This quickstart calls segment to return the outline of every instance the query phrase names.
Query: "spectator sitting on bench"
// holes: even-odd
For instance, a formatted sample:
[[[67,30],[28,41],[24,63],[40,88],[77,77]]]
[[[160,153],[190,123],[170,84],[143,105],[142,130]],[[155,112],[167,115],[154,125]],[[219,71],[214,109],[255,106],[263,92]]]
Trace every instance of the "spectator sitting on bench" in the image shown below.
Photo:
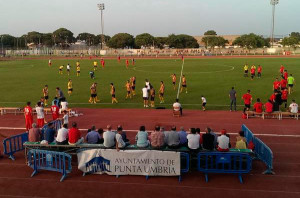
[[[124,148],[130,144],[129,142],[125,142],[122,136],[122,127],[118,127],[117,129],[117,133],[115,137],[116,139],[116,150],[118,151],[121,149],[119,148]]]
[[[62,98],[61,100],[60,107],[60,111],[59,109],[61,115],[63,112],[68,110],[68,103],[65,98]]]
[[[151,143],[151,147],[154,149],[162,149],[164,146],[164,141],[165,137],[164,133],[160,131],[160,126],[155,126],[155,130],[151,133],[150,138],[149,138]]]
[[[70,145],[76,145],[81,143],[85,140],[84,139],[82,136],[81,138],[81,134],[78,128],[77,127],[77,123],[75,122],[72,123],[72,127],[73,128],[69,129],[69,137],[68,141]]]
[[[98,144],[103,144],[104,140],[103,137],[103,132],[104,132],[102,128],[99,128],[98,131],[99,136],[100,134],[100,138]]]
[[[294,101],[296,100],[292,100],[292,102],[289,107],[289,111],[292,113],[298,113],[298,104]]]
[[[211,129],[208,127],[205,129],[206,133],[202,135],[202,143],[203,149],[209,150],[213,151],[211,150],[214,150],[215,146],[214,141],[215,143],[215,137],[212,133],[211,135]]]
[[[101,138],[99,134],[96,130],[96,128],[97,127],[93,126],[91,127],[91,131],[87,133],[86,138],[86,142],[89,144],[97,144]]]
[[[226,133],[228,132],[224,129],[222,129],[221,132],[221,136],[219,136],[217,140],[218,146],[217,150],[222,152],[226,152],[229,151],[230,145],[230,139]]]
[[[257,98],[257,101],[254,105],[254,112],[257,113],[262,113],[263,111],[263,104],[260,100],[260,98]]]
[[[148,134],[145,130],[145,126],[141,126],[138,133],[137,134],[135,138],[136,143],[137,147],[141,148],[145,148],[149,146]]]
[[[111,125],[107,125],[107,131],[103,133],[104,143],[103,142],[104,147],[109,148],[111,148],[115,146],[115,137],[116,133],[111,131]]]
[[[123,131],[123,129],[122,125],[118,125],[117,128],[121,130],[121,132],[122,138],[125,143],[128,143],[129,146],[130,143],[129,139],[127,139],[127,136],[125,131]]]
[[[46,130],[44,134],[44,140],[48,142],[48,144],[49,144],[55,141],[54,136],[55,138],[55,132],[54,128],[53,123],[49,123],[48,126],[48,128]]]
[[[187,136],[188,142],[188,148],[193,152],[197,152],[199,150],[200,144],[200,135],[197,133],[195,128],[190,128],[190,132]]]
[[[167,146],[172,149],[177,149],[179,147],[180,141],[179,133],[176,130],[176,126],[172,126],[171,129],[171,131],[165,133],[165,138]]]
[[[184,129],[184,127],[180,127],[180,131],[178,132],[179,134],[180,142],[180,146],[188,146],[187,135],[187,133]]]
[[[56,140],[56,144],[59,145],[67,145],[68,143],[68,126],[67,124],[63,124],[63,127],[58,130]]]
[[[180,102],[179,104],[179,99],[176,99],[176,101],[173,105],[173,111],[175,112],[180,111],[180,115],[182,115],[182,108]]]
[[[267,103],[263,106],[265,106],[265,112],[268,113],[272,113],[273,111],[273,104],[271,100],[269,99]]]
[[[236,138],[236,147],[234,148],[239,149],[247,149],[246,140],[244,136],[244,131],[239,131],[239,134]]]
[[[38,129],[36,123],[34,123],[33,122],[32,127],[33,128],[29,129],[28,140],[30,142],[39,142],[41,137],[41,132],[39,128]]]

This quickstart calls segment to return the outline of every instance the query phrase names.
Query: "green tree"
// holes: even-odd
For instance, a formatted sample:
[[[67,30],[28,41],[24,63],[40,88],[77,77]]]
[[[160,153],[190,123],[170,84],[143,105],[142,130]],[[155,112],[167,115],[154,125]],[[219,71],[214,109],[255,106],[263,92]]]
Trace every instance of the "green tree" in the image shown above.
[[[296,46],[299,45],[299,40],[298,38],[294,36],[289,36],[291,37],[285,37],[282,41],[282,45],[285,46],[293,47],[294,49],[298,47]]]
[[[95,40],[96,36],[94,34],[83,32],[85,33],[81,33],[75,38],[78,40],[82,40],[86,41],[86,43],[88,46],[93,45],[95,44]]]
[[[182,34],[178,35],[172,34],[168,36],[167,40],[167,44],[172,48],[177,48],[181,49],[186,48],[199,48],[199,45],[196,39],[193,37],[189,35]]]
[[[100,34],[96,36],[95,39],[94,44],[96,45],[101,44],[102,40],[102,34]],[[104,35],[104,44],[108,43],[108,41],[112,38],[110,36],[106,35]]]
[[[141,48],[142,46],[147,47],[152,46],[154,41],[155,41],[155,38],[151,35],[147,33],[142,33],[144,34],[140,34],[136,36],[135,41],[135,45],[137,48]]]
[[[294,37],[298,39],[300,42],[300,33],[298,32],[292,32],[290,35],[290,37]]]
[[[108,41],[107,45],[111,48],[116,48],[114,49],[121,48],[130,48],[134,47],[134,37],[131,35],[127,33],[119,33],[115,35]]]
[[[27,35],[27,42],[30,43],[39,44],[41,42],[42,34],[38,32],[34,31],[30,32],[28,32]]]
[[[4,35],[0,35],[1,43],[2,41],[1,46],[3,42],[3,46],[8,47],[13,47],[14,45],[14,39],[16,38],[8,34],[2,34]]]
[[[69,43],[74,42],[75,38],[73,37],[73,33],[69,30],[65,28],[60,28],[56,30],[53,33],[53,38],[55,42],[55,44],[61,44],[62,46],[66,44],[67,43]]]
[[[251,34],[245,34],[239,37],[234,40],[233,45],[238,45],[242,47],[244,47],[248,49],[254,48],[260,48],[269,45],[263,37],[255,34],[253,33],[249,33]]]
[[[53,45],[52,34],[53,33],[43,33],[41,36],[41,42],[44,46],[48,46],[49,47]]]
[[[166,45],[168,41],[168,38],[166,37],[155,37],[155,46],[161,49],[165,46],[163,45]]]
[[[217,35],[216,31],[212,30],[209,30],[205,32],[204,35]]]

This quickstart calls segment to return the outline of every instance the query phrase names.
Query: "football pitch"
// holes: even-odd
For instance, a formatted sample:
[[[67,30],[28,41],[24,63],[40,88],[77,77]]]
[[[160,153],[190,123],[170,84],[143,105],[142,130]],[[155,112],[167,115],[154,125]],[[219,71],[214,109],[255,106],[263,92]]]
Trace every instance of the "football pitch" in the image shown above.
[[[180,74],[182,66],[182,61],[178,59],[137,59],[134,66],[130,65],[127,70],[123,58],[120,63],[115,59],[105,59],[105,68],[102,69],[98,59],[98,69],[95,73],[95,79],[90,78],[89,73],[93,68],[93,60],[80,60],[81,70],[81,76],[77,78],[75,64],[78,59],[53,59],[51,68],[48,65],[48,59],[40,60],[22,60],[0,61],[0,106],[13,107],[23,107],[26,101],[30,101],[35,105],[42,95],[42,89],[46,83],[49,87],[49,96],[51,101],[55,96],[55,88],[60,87],[65,95],[71,107],[106,108],[144,108],[143,103],[141,90],[145,84],[145,79],[149,80],[156,90],[156,96],[155,101],[156,107],[163,107],[170,108],[176,98]],[[238,98],[237,105],[244,105],[241,96],[250,88],[253,99],[260,98],[265,103],[272,93],[272,86],[276,77],[281,78],[279,74],[279,70],[281,63],[295,77],[296,83],[300,77],[300,58],[235,58],[227,59],[185,59],[184,63],[183,72],[187,80],[188,93],[182,92],[179,96],[181,105],[186,109],[201,109],[201,96],[203,95],[207,100],[207,110],[223,110],[228,109],[229,102],[228,93],[233,85],[236,89]],[[246,62],[249,66],[262,64],[263,69],[262,74],[262,78],[255,78],[252,82],[250,77],[246,78],[243,75],[243,67]],[[125,99],[126,93],[125,83],[132,76],[136,77],[136,95],[131,99]],[[101,101],[97,104],[89,104],[90,91],[90,87],[93,82],[98,82],[98,96]],[[159,104],[158,92],[160,85],[160,81],[164,81],[165,85],[165,104]],[[118,104],[111,104],[110,83],[114,83],[116,90],[116,96],[119,102]],[[289,96],[288,103],[294,98],[299,103],[300,95],[298,87],[296,84],[293,94]],[[67,84],[69,78],[73,81],[73,94],[69,97],[67,93]],[[177,75],[176,90],[173,89],[171,74]],[[62,76],[57,72],[60,65],[65,65]],[[70,76],[67,75],[66,66],[69,62],[71,66],[71,71]],[[240,111],[243,106],[239,106]]]

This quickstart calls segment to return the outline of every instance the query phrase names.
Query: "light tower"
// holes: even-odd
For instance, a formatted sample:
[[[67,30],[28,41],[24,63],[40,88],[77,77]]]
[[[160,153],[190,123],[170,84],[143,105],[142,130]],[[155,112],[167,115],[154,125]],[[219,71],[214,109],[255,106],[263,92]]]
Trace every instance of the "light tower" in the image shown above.
[[[279,0],[271,0],[270,3],[272,6],[272,24],[271,37],[271,41],[270,39],[271,43],[271,47],[273,48],[274,42],[274,34],[275,18],[275,7],[279,2]]]
[[[103,34],[104,30],[104,26],[103,15],[103,11],[105,8],[104,3],[100,3],[102,4],[97,4],[98,7],[101,12],[101,34],[102,32],[101,39],[101,49],[102,49],[104,41],[104,32]]]

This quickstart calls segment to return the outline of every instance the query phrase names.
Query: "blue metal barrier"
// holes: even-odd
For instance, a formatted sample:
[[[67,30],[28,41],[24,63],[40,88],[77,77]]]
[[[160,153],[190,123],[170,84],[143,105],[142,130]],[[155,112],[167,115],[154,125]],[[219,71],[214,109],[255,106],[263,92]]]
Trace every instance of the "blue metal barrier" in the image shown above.
[[[255,147],[254,148],[255,153],[258,159],[259,159],[265,163],[267,167],[267,170],[262,173],[265,174],[276,174],[273,171],[273,154],[271,149],[258,138],[256,136],[253,141]]]
[[[204,172],[206,182],[208,182],[208,173],[233,173],[238,174],[240,183],[243,183],[242,177],[242,173],[248,173],[251,171],[252,167],[252,159],[249,154],[232,152],[202,152],[198,153],[198,171],[203,172]]]
[[[62,121],[60,120],[55,120],[48,123],[52,123],[54,127],[54,130],[57,131],[62,127]],[[41,132],[41,140],[44,140],[44,133],[48,127],[48,124],[46,124],[42,127]]]
[[[180,167],[181,171],[181,174],[184,173],[188,173],[189,171],[190,164],[189,166],[190,160],[190,155],[188,153],[182,152],[180,153],[181,163],[180,162],[181,169]],[[183,181],[182,180],[182,178],[180,174],[179,178],[179,182]],[[183,166],[184,165],[186,166]]]
[[[275,174],[273,171],[273,153],[271,149],[264,143],[258,138],[254,136],[250,129],[249,129],[244,125],[242,125],[242,130],[243,130],[248,143],[251,141],[253,141],[254,147],[254,151],[255,155],[257,158],[265,163],[267,167],[267,170],[262,173],[265,174]]]
[[[3,140],[4,154],[9,156],[10,159],[15,160],[14,153],[21,151],[25,149],[24,145],[23,147],[24,142],[28,141],[28,133],[26,132],[21,134],[13,136],[12,136]]]
[[[67,175],[67,173],[70,173],[72,169],[71,162],[72,159],[70,155],[62,152],[57,152],[41,150],[33,149],[28,152],[27,156],[28,162],[28,166],[29,166],[34,169],[34,171],[31,176],[32,177],[39,172],[37,171],[40,170],[46,170],[58,172],[62,173],[63,175],[59,181],[63,181]]]

